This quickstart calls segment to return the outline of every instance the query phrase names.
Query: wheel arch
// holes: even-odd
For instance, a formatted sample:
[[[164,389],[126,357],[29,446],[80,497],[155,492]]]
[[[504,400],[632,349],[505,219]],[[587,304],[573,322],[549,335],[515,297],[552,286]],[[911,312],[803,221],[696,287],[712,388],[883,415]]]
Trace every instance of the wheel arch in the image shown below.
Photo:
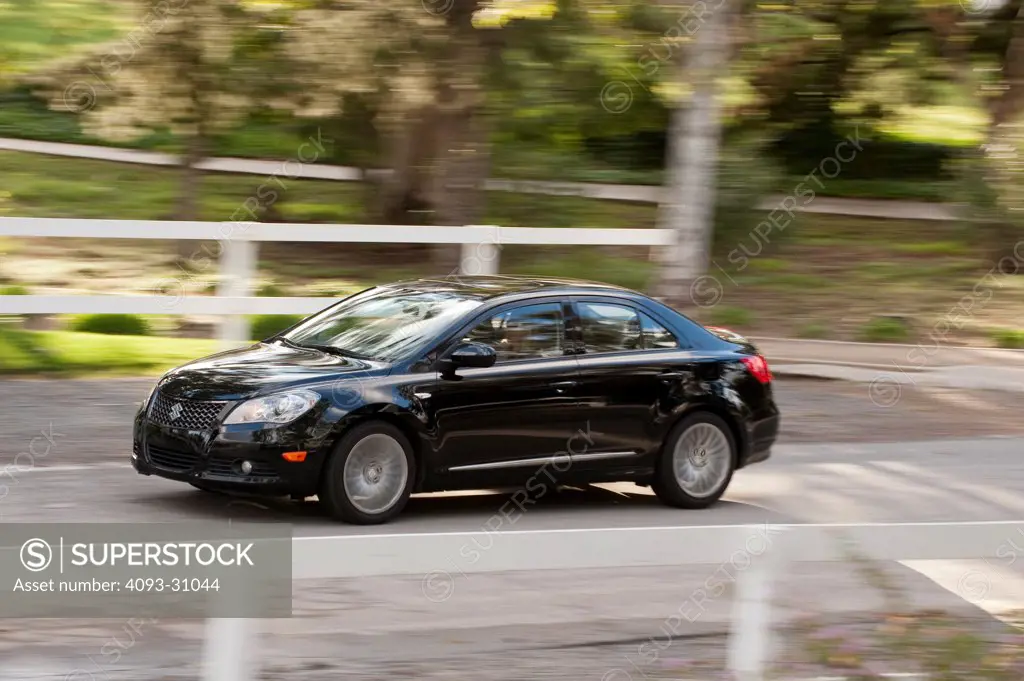
[[[342,438],[354,428],[369,422],[383,422],[395,427],[405,436],[411,447],[415,466],[414,493],[421,488],[425,473],[425,469],[421,433],[413,424],[418,422],[412,414],[399,408],[392,404],[381,403],[362,407],[358,411],[346,415],[336,423],[329,437],[329,456],[333,456],[334,452]],[[326,466],[326,456],[323,462]]]
[[[743,468],[747,459],[748,437],[737,415],[725,405],[708,402],[693,403],[683,410],[672,420],[667,429],[665,439],[659,452],[663,451],[668,435],[685,419],[695,414],[704,413],[710,413],[722,419],[728,427],[736,444],[735,461],[735,471]]]

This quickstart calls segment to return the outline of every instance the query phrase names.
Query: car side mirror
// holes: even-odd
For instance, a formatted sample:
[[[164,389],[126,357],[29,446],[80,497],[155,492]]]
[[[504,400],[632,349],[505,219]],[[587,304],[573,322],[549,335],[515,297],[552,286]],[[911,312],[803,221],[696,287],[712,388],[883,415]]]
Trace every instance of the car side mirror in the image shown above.
[[[459,345],[441,362],[442,373],[451,374],[455,369],[464,367],[473,368],[485,368],[493,366],[497,359],[497,354],[491,346],[475,342],[467,342]]]

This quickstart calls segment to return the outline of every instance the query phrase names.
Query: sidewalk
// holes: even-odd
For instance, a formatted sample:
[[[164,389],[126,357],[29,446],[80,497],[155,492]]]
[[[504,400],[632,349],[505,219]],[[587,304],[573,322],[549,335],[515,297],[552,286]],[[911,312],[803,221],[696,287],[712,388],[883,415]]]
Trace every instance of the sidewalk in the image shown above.
[[[782,376],[821,378],[870,383],[873,390],[897,392],[899,385],[926,385],[940,387],[997,390],[1024,392],[1024,351],[950,346],[885,344],[769,338],[751,338],[771,364],[773,373]]]
[[[872,200],[816,197],[812,202],[796,209],[803,212],[906,220],[951,221],[957,219],[953,206],[916,201]],[[663,188],[657,186],[492,179],[486,185],[488,190],[551,195],[575,196],[595,199],[644,203],[659,203]],[[269,176],[286,175],[290,178],[316,179],[339,181],[361,181],[365,175],[361,168],[308,163],[235,158],[210,158],[199,164],[200,168],[211,171]],[[0,150],[14,151],[147,165],[172,166],[179,164],[177,157],[169,154],[108,147],[46,142],[0,137]],[[773,196],[766,199],[761,206],[764,210],[774,210],[786,196]]]

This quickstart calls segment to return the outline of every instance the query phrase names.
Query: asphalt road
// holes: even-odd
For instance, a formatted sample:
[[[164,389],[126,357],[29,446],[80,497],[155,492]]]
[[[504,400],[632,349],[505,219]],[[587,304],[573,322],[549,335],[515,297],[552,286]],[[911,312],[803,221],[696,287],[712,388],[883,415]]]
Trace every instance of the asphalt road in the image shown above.
[[[413,499],[406,514],[383,531],[477,530],[495,521],[516,529],[684,524],[757,523],[767,521],[837,522],[1019,519],[1024,516],[1024,426],[1024,395],[937,389],[906,389],[894,405],[879,407],[863,385],[839,382],[782,380],[775,387],[783,416],[783,433],[770,461],[739,472],[723,503],[705,511],[688,513],[662,507],[647,490],[627,485],[547,493],[526,511],[502,520],[508,494],[482,493],[427,495]],[[175,521],[189,518],[215,521],[221,519],[294,523],[296,534],[327,534],[382,531],[335,524],[322,517],[314,502],[254,501],[209,495],[182,484],[137,475],[127,464],[131,415],[150,384],[148,380],[0,382],[0,431],[4,434],[0,464],[0,518],[7,522],[48,521]]]
[[[669,636],[664,624],[679,614],[712,572],[729,566],[677,568],[458,575],[452,594],[438,601],[419,578],[385,578],[297,583],[294,619],[264,622],[258,646],[267,679],[302,681],[453,678],[492,681],[531,678],[592,678],[597,681],[681,678],[704,665],[721,668],[732,596],[727,592]],[[886,522],[1019,519],[1024,517],[1024,441],[1020,398],[1013,394],[907,388],[892,407],[875,404],[862,384],[781,380],[777,392],[785,416],[783,436],[770,461],[738,473],[724,501],[707,511],[688,512],[665,508],[643,490],[627,486],[554,492],[514,519],[514,529],[773,522]],[[297,535],[502,529],[513,523],[500,513],[507,496],[497,493],[419,496],[400,520],[383,528],[360,528],[329,523],[311,503],[255,503],[206,495],[184,486],[135,474],[126,464],[129,416],[149,381],[0,381],[3,467],[28,450],[6,474],[0,512],[3,522],[239,520],[292,523]],[[0,621],[0,681],[195,680],[201,656],[202,622],[149,622],[133,633],[125,620]],[[999,566],[973,561],[925,561],[930,565],[884,564],[881,569],[915,608],[950,609],[967,625],[994,635],[1002,626],[989,613],[1008,619],[1007,610],[1024,606],[1024,559]],[[851,637],[861,635],[867,619],[891,607],[858,565],[793,565],[779,583],[777,618],[783,621],[814,614]],[[988,587],[983,594],[962,592],[963,575],[983,575]],[[778,651],[791,656],[801,649],[801,637],[786,635]],[[654,659],[641,648],[652,636],[661,642]],[[113,639],[122,647],[118,660],[103,653]],[[823,669],[803,666],[795,678],[816,677]],[[898,661],[888,663],[887,671],[907,671]]]

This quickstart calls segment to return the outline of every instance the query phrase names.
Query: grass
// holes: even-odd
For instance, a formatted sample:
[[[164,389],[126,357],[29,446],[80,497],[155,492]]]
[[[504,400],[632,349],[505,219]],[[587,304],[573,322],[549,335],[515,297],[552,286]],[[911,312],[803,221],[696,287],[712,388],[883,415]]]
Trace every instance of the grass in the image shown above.
[[[174,213],[180,175],[176,169],[78,159],[70,159],[15,152],[0,152],[0,176],[4,177],[5,191],[9,194],[3,205],[7,214],[29,217],[71,217],[150,220],[171,218]],[[286,220],[301,221],[313,214],[319,222],[355,222],[360,216],[358,186],[354,184],[312,180],[292,181],[282,178],[283,190],[275,185],[280,197],[274,206]],[[268,178],[258,176],[205,174],[200,201],[200,219],[211,221],[228,221]]]
[[[755,215],[749,225],[731,225],[717,236],[711,271],[724,285],[722,304],[702,318],[754,335],[816,336],[825,330],[836,340],[886,336],[868,326],[879,313],[905,315],[918,321],[911,336],[948,313],[991,269],[985,244],[968,227],[953,223],[877,219],[804,213],[760,249],[749,231],[761,218]],[[107,217],[144,220],[166,218],[173,212],[178,177],[173,169],[0,152],[0,167],[7,194],[1,213],[42,217]],[[77,292],[152,293],[160,282],[184,277],[174,266],[174,248],[160,240],[3,239],[0,283],[40,291],[62,289]],[[262,295],[340,296],[376,283],[444,273],[431,259],[428,247],[397,244],[267,244],[260,245],[257,289]],[[646,291],[657,269],[647,248],[508,245],[501,250],[500,273],[553,275],[603,281]],[[486,197],[488,224],[542,227],[654,227],[657,207],[566,196],[523,195],[495,192]],[[298,221],[313,212],[332,222],[354,222],[363,217],[361,188],[354,184],[291,180],[276,207],[284,219]],[[1002,279],[990,299],[976,305],[969,321],[950,335],[949,342],[996,342],[988,330],[1020,315],[1024,307],[1024,277]],[[203,220],[226,221],[264,179],[212,174],[204,177],[201,200]],[[213,260],[183,281],[184,294],[212,294],[218,273]],[[759,254],[740,269],[729,256],[741,246]],[[167,333],[163,326],[153,326],[155,334]]]
[[[1001,329],[994,329],[991,333],[992,339],[998,347],[1008,349],[1024,349],[1024,329],[1009,329],[1003,328]]]
[[[114,39],[130,26],[131,17],[124,10],[124,3],[107,0],[77,0],[70,2],[59,0],[8,0],[0,3],[0,44],[3,48],[9,73],[24,73],[41,64],[59,57],[66,57],[71,50]]]
[[[861,340],[869,342],[901,342],[906,340],[909,336],[909,330],[906,324],[900,320],[889,318],[881,317],[870,320],[861,330]]]
[[[46,374],[79,375],[100,374],[130,375],[155,374],[217,351],[218,345],[216,340],[104,335],[66,331],[29,331],[0,327],[0,374],[21,374],[25,375]]]
[[[171,219],[174,213],[180,175],[176,169],[80,159],[71,159],[16,152],[0,152],[0,171],[7,195],[2,207],[7,214],[29,217],[69,217],[148,220]],[[657,210],[654,205],[619,202],[600,202],[580,197],[488,192],[485,223],[506,226],[562,227],[653,227]],[[280,178],[284,188],[273,185],[279,197],[273,206],[284,221],[332,223],[361,222],[365,217],[362,207],[362,189],[358,184],[315,180],[291,180]],[[206,173],[203,178],[200,203],[200,220],[228,221],[268,178],[258,176]]]
[[[738,328],[746,328],[750,326],[754,320],[754,316],[751,311],[741,307],[720,305],[711,308],[707,316],[711,324],[719,326]]]
[[[796,334],[798,338],[813,339],[826,339],[829,334],[827,326],[819,322],[811,321],[800,327]]]

